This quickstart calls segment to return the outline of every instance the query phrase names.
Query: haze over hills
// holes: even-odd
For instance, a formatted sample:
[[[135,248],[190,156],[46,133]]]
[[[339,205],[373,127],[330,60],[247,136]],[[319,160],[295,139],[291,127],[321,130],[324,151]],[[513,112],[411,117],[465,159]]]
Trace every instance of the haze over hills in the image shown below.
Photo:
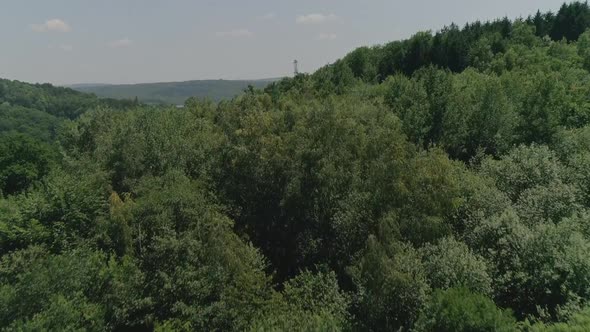
[[[137,97],[140,102],[151,104],[167,104],[182,105],[190,97],[208,98],[216,102],[224,100],[230,99],[240,94],[250,85],[256,88],[264,88],[269,84],[281,78],[269,78],[271,79],[247,80],[195,80],[179,82],[165,82],[133,84],[80,84],[70,85],[69,87],[75,90],[88,93],[92,93],[102,98],[133,99]]]

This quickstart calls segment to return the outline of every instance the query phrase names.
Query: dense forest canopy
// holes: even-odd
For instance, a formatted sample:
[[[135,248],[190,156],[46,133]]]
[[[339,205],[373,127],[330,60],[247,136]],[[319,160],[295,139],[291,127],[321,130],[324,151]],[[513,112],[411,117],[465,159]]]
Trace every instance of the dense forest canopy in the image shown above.
[[[67,89],[2,80],[0,87],[0,325],[5,331],[73,330],[156,331],[583,331],[590,330],[590,30],[590,8],[587,3],[564,4],[557,13],[541,13],[522,19],[452,25],[436,33],[420,32],[409,39],[373,47],[362,47],[314,73],[278,81],[261,90],[252,87],[233,100],[216,103],[191,97],[183,107],[150,107],[130,101],[104,100]]]

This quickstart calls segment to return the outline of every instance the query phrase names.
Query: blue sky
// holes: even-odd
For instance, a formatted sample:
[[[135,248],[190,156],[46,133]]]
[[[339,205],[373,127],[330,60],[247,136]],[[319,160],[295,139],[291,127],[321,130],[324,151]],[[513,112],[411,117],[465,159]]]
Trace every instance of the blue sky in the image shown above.
[[[0,77],[31,82],[48,82],[56,84],[89,83],[126,83],[172,81],[199,79],[251,79],[291,75],[293,59],[298,59],[301,71],[310,72],[341,57],[358,46],[373,45],[408,37],[419,30],[436,30],[453,22],[463,24],[477,19],[486,20],[507,15],[512,18],[534,13],[537,9],[557,11],[563,0],[416,0],[412,1],[380,0],[108,0],[0,0]]]

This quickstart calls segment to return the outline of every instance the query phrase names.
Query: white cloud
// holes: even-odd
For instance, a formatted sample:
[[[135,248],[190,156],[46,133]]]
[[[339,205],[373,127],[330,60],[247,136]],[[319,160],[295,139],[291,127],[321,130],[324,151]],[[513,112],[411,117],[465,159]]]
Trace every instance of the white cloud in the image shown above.
[[[318,24],[323,23],[334,20],[338,17],[337,16],[333,14],[326,14],[328,15],[318,13],[314,13],[312,14],[296,16],[296,23],[299,24]]]
[[[47,32],[51,31],[62,32],[67,32],[72,31],[70,27],[67,23],[60,19],[51,19],[44,22],[46,23],[40,24],[35,24],[31,25],[31,29],[34,31],[39,32]]]
[[[109,46],[112,48],[122,48],[130,46],[133,42],[129,39],[128,38],[124,38],[122,39],[116,40],[109,43]]]
[[[321,33],[317,35],[317,39],[320,40],[335,40],[337,37],[338,36],[334,33]]]
[[[254,33],[246,29],[233,29],[235,30],[217,32],[215,36],[222,37],[243,38],[253,37]]]
[[[276,18],[276,14],[271,12],[272,13],[268,13],[259,17],[260,19],[265,20],[274,20]]]

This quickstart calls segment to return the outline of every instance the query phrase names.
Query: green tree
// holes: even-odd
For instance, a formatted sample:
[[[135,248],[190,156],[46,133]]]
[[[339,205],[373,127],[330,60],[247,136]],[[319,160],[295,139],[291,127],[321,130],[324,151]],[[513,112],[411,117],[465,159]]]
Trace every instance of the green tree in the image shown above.
[[[134,254],[138,259],[140,268],[146,275],[145,290],[154,301],[155,320],[160,324],[176,326],[180,323],[187,329],[226,330],[244,330],[270,298],[269,280],[265,273],[266,263],[258,251],[233,233],[231,220],[224,216],[200,183],[191,180],[178,171],[172,171],[161,177],[145,177],[135,191],[137,196],[132,227]]]
[[[588,70],[590,69],[590,30],[586,30],[583,34],[582,33],[578,39],[577,44],[578,55],[582,58],[585,69]]]
[[[145,315],[150,309],[151,300],[142,296],[142,274],[129,258],[122,261],[108,260],[104,254],[83,247],[60,255],[50,255],[43,247],[31,247],[27,249],[3,256],[0,272],[0,324],[10,330],[51,330],[55,329],[66,330],[88,330],[95,331],[114,328],[146,327],[150,317]]]
[[[354,313],[357,318],[356,324],[359,329],[368,330],[388,330],[407,329],[411,327],[417,318],[428,297],[429,289],[424,270],[417,252],[409,246],[397,243],[391,244],[381,244],[372,236],[367,243],[367,247],[359,261],[351,270],[352,275],[358,290],[357,301],[354,305]]]
[[[428,98],[427,93],[421,84],[402,75],[396,75],[390,77],[382,84],[386,90],[384,94],[385,102],[402,121],[403,128],[410,141],[418,145],[423,145],[428,138],[428,134],[432,129],[433,121]]]
[[[551,32],[551,37],[555,40],[559,40],[563,38],[567,39],[569,41],[573,41],[577,40],[579,35],[583,33],[590,25],[590,8],[586,2],[574,2],[570,4],[564,3],[554,18],[553,26]]]
[[[451,238],[445,238],[435,245],[428,245],[421,249],[424,267],[431,287],[438,289],[458,288],[462,287],[468,289],[473,292],[488,295],[492,294],[492,280],[488,273],[487,262],[479,255],[472,252],[467,245]]]
[[[513,141],[513,133],[512,128],[516,118],[512,106],[507,97],[503,92],[500,82],[492,77],[471,71],[466,71],[456,77],[453,93],[449,98],[448,109],[443,120],[443,133],[442,142],[451,156],[467,161],[477,153],[478,149],[482,149],[486,154],[497,155],[507,151]]]
[[[7,195],[15,194],[23,191],[27,189],[36,181],[47,175],[52,166],[58,159],[57,155],[51,146],[23,134],[13,133],[0,134],[0,191]]]
[[[532,145],[530,147],[524,146],[520,146],[513,149],[500,160],[495,160],[491,158],[486,158],[481,165],[481,173],[492,178],[495,182],[498,188],[504,192],[513,200],[517,200],[520,195],[526,190],[538,186],[546,186],[552,183],[558,182],[564,175],[566,170],[564,166],[557,157],[557,155],[546,146]]]
[[[497,308],[493,301],[486,297],[470,291],[464,288],[452,288],[445,291],[438,290],[434,292],[433,296],[421,314],[415,328],[416,331],[458,332],[463,331],[468,332],[491,331],[518,331],[516,321],[510,311]]]
[[[349,317],[348,312],[349,298],[339,289],[336,278],[336,274],[332,272],[319,272],[315,274],[307,271],[284,283],[284,290],[273,301],[261,316],[255,320],[250,329],[254,331],[274,331],[281,330],[304,331],[339,331],[349,328]]]

